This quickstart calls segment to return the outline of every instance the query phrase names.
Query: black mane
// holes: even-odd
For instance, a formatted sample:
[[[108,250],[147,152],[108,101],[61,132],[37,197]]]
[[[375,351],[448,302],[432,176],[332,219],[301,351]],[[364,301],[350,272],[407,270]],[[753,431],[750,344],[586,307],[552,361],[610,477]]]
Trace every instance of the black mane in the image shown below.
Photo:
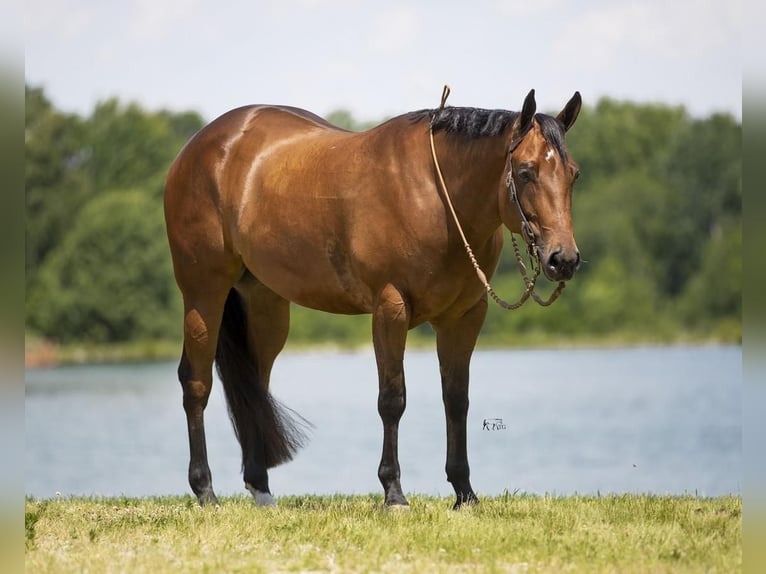
[[[414,119],[429,119],[432,123],[435,132],[442,130],[450,134],[460,134],[472,139],[497,136],[511,126],[520,113],[503,110],[491,110],[479,108],[459,107],[448,106],[440,109],[430,110],[422,110],[412,113]]]
[[[511,127],[521,112],[508,111],[499,109],[493,110],[479,108],[447,106],[443,108],[419,110],[406,115],[414,122],[426,120],[431,122],[434,132],[443,131],[448,134],[460,135],[470,139],[498,136]],[[536,113],[535,118],[540,126],[543,136],[557,151],[564,161],[567,157],[563,124],[554,117],[540,113]]]

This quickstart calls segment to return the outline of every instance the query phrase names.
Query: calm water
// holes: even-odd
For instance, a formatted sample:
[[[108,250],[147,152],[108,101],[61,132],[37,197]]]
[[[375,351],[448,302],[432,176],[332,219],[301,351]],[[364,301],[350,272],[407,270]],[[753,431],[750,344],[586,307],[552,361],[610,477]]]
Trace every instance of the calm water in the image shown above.
[[[741,434],[741,347],[703,347],[590,350],[477,351],[473,359],[468,444],[474,489],[480,494],[501,494],[504,490],[537,493],[643,492],[712,495],[741,492],[742,439]],[[26,493],[39,497],[62,495],[120,495],[135,496],[190,493],[187,482],[188,444],[175,363],[71,367],[26,372]],[[282,354],[271,377],[274,395],[315,424],[310,441],[293,462],[271,470],[271,490],[277,495],[309,493],[362,493],[382,491],[376,475],[383,431],[377,413],[377,378],[373,352]],[[453,493],[444,473],[445,431],[436,353],[412,351],[406,357],[408,405],[399,430],[403,489],[407,492],[444,495]],[[226,413],[221,385],[216,383],[206,414],[208,449],[215,489],[220,494],[243,493],[239,449]],[[484,430],[484,419],[502,419],[503,428]]]

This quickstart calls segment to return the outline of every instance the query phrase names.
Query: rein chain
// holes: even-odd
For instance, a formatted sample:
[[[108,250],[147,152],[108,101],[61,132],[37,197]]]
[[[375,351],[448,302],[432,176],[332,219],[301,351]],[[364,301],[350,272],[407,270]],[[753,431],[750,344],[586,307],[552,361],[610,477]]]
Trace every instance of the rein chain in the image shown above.
[[[514,310],[520,308],[531,296],[540,306],[549,306],[556,300],[566,285],[564,281],[560,281],[557,287],[547,299],[543,299],[534,291],[537,279],[541,271],[541,263],[538,249],[528,221],[522,209],[516,192],[511,159],[511,155],[516,146],[520,143],[521,137],[512,143],[508,156],[509,169],[506,184],[509,193],[519,212],[522,224],[522,235],[527,245],[530,262],[533,272],[530,278],[514,234],[511,232],[512,243],[519,270],[526,287],[519,299],[514,303],[508,303],[496,294],[480,266],[465,235],[450,197],[438,160],[435,148],[432,119],[429,129],[430,145],[433,160],[441,188],[452,216],[454,220],[468,256],[480,281],[484,286],[489,296],[502,308],[508,310]],[[440,108],[442,109],[450,92],[450,87],[445,85]]]

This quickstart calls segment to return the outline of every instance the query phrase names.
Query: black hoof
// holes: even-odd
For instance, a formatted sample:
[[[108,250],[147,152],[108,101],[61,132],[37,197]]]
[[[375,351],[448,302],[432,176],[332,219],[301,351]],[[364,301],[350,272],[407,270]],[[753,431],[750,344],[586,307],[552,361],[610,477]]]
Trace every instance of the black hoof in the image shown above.
[[[204,507],[207,506],[213,506],[217,507],[221,505],[220,504],[216,496],[212,490],[205,492],[198,495],[198,499],[200,506]]]
[[[386,497],[385,503],[385,507],[390,508],[409,508],[409,504],[407,500],[402,494],[398,496],[394,496]]]
[[[468,492],[470,493],[457,495],[455,504],[453,506],[453,510],[458,510],[464,506],[471,506],[478,505],[479,501],[477,497],[473,492]]]

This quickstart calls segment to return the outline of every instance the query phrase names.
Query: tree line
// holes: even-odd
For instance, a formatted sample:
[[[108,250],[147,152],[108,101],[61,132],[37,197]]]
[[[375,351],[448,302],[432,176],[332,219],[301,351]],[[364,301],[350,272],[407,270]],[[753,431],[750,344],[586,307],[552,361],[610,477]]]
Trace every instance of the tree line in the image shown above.
[[[569,149],[582,170],[573,198],[574,232],[585,263],[554,306],[542,310],[529,303],[519,311],[507,312],[491,306],[481,341],[498,345],[557,340],[621,341],[741,340],[742,204],[741,124],[729,114],[715,114],[702,118],[691,117],[683,107],[602,99],[583,109],[575,126],[567,135]],[[111,99],[98,103],[87,117],[58,110],[45,94],[43,88],[26,86],[26,240],[27,330],[35,336],[62,343],[121,343],[140,340],[181,340],[182,312],[180,296],[174,282],[163,222],[162,193],[166,171],[183,144],[206,123],[197,112],[148,111],[139,105]],[[291,342],[353,344],[369,341],[369,318],[335,316],[292,306]],[[492,286],[507,299],[516,298],[523,288],[510,247],[506,248]],[[327,119],[349,129],[363,129],[375,124],[358,122],[347,110],[330,112]],[[412,338],[429,339],[431,330],[426,326],[414,330]]]

